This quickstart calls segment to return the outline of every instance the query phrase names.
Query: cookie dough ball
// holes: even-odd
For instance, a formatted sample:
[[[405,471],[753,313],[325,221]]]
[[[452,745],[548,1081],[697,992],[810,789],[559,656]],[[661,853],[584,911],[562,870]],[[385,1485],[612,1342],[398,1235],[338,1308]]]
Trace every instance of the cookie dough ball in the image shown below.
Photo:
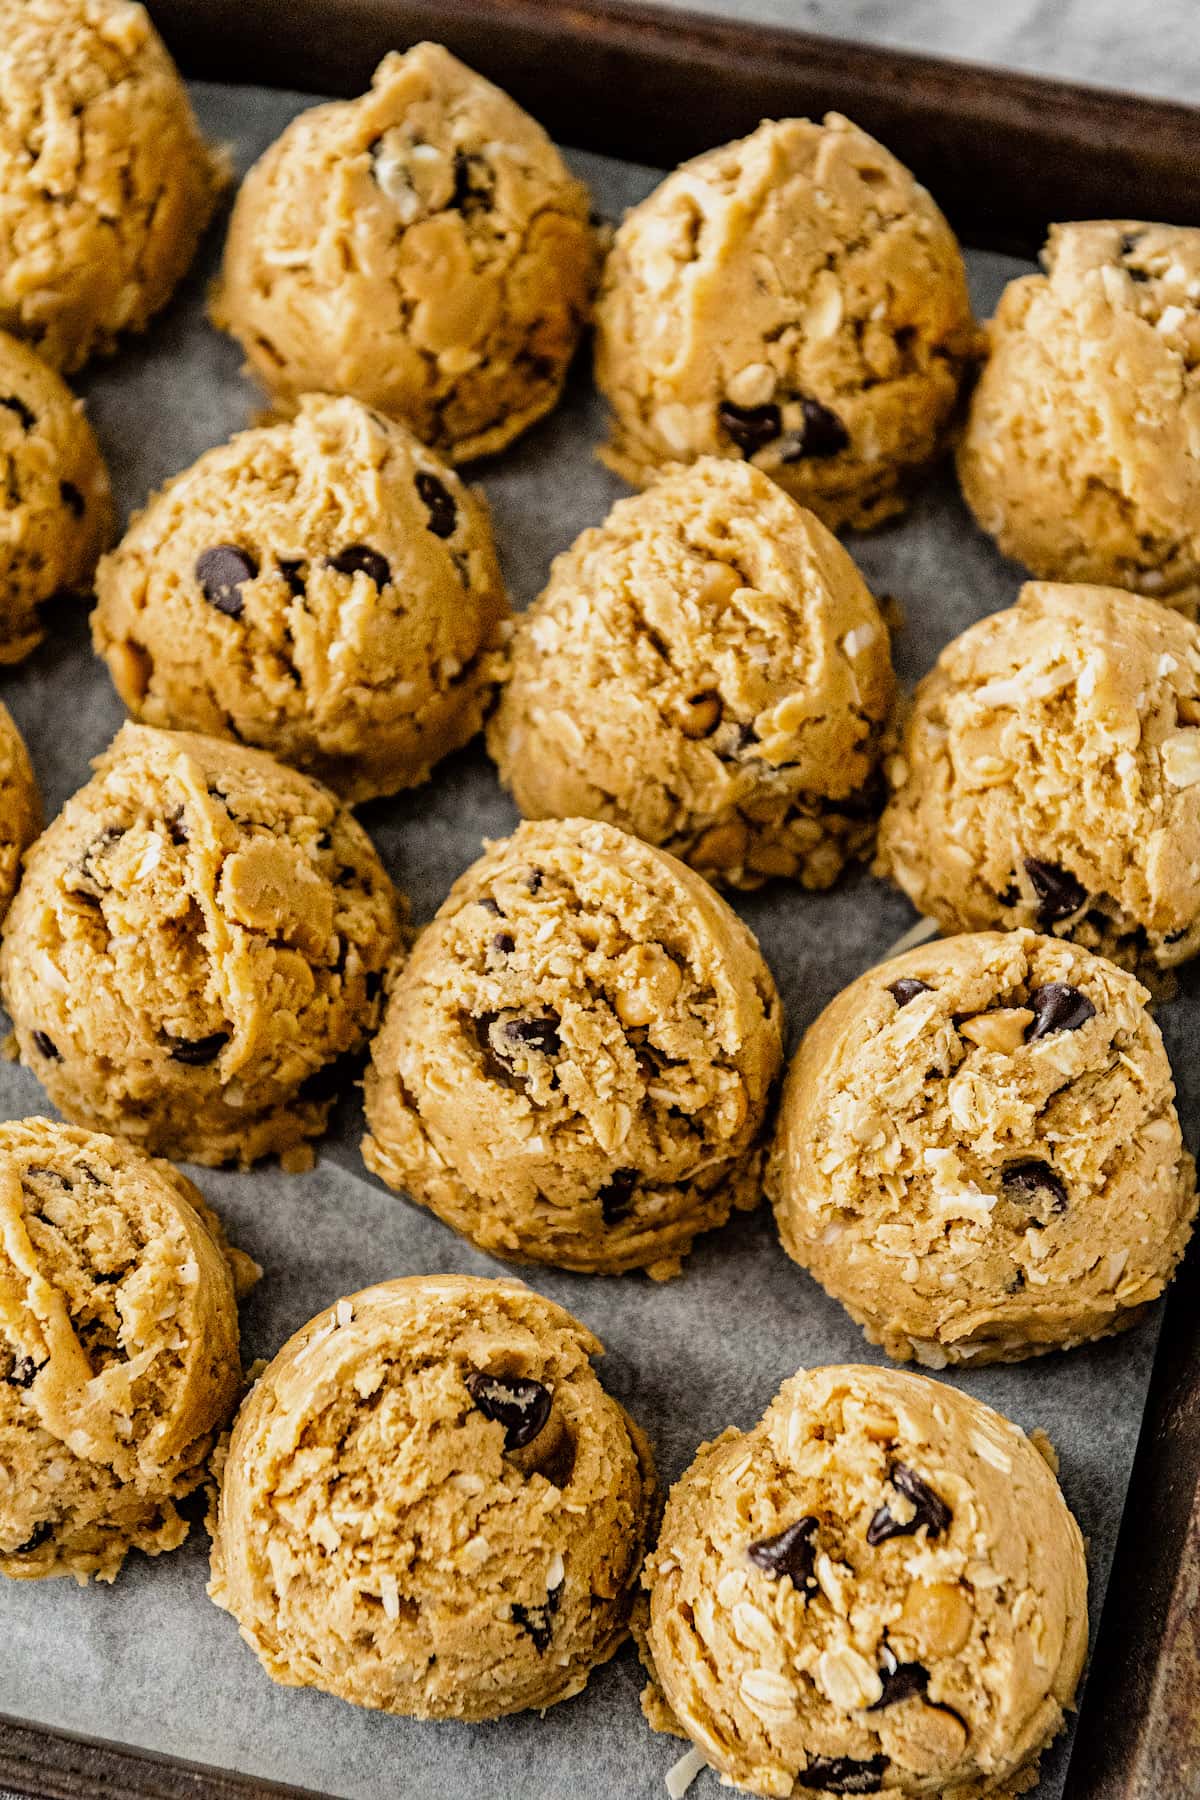
[[[0,702],[0,922],[7,913],[20,878],[21,858],[43,827],[41,797],[25,745],[8,710]]]
[[[29,341],[52,366],[71,372],[94,353],[109,352],[122,332],[141,330],[166,301],[189,265],[226,174],[200,134],[183,84],[143,7],[120,0],[5,0],[0,89],[0,326]]]
[[[213,318],[243,345],[249,368],[283,410],[309,389],[349,393],[407,422],[420,438],[457,463],[499,450],[555,406],[589,306],[596,256],[587,194],[539,126],[508,97],[436,44],[424,43],[380,63],[367,96],[320,106],[297,117],[246,178],[235,206]]]
[[[1053,227],[1043,257],[1046,273],[1017,279],[1006,289],[990,328],[991,356],[976,390],[957,463],[964,494],[979,523],[1007,553],[1044,578],[1124,586],[1195,611],[1200,599],[1200,229],[1110,221]]]
[[[569,821],[523,825],[461,875],[395,983],[367,1075],[365,1161],[374,1172],[493,1255],[603,1274],[644,1267],[657,1279],[676,1274],[695,1236],[758,1204],[762,1156],[756,1144],[782,1054],[781,1008],[773,980],[752,935],[707,883],[669,856],[602,822]]]
[[[328,791],[263,754],[209,738],[126,725],[97,764],[94,778],[74,796],[29,853],[21,889],[7,921],[0,959],[0,982],[22,1055],[61,1112],[79,1123],[117,1131],[148,1149],[205,1164],[253,1162],[275,1152],[304,1167],[306,1141],[321,1134],[336,1092],[352,1078],[351,1060],[377,1022],[384,971],[398,944],[397,898],[366,835]]]
[[[1020,931],[969,935],[929,944],[868,971],[836,998],[810,1029],[788,1073],[767,1180],[784,1246],[892,1357],[929,1364],[1007,1361],[1105,1336],[1137,1322],[1166,1286],[1186,1246],[1196,1208],[1195,1168],[1182,1143],[1171,1072],[1159,1030],[1145,1009],[1148,995],[1132,976],[1069,942]]]
[[[248,431],[208,453],[152,500],[99,570],[93,636],[126,706],[147,724],[198,730],[253,743],[314,774],[352,802],[423,782],[436,762],[477,733],[498,678],[500,635],[507,605],[485,505],[406,430],[348,398],[308,397],[294,421]]]
[[[222,1478],[209,1593],[237,1622],[271,1678],[285,1685],[317,1687],[359,1705],[422,1718],[487,1719],[569,1698],[625,1639],[654,1493],[650,1447],[622,1407],[604,1392],[589,1362],[603,1346],[564,1310],[514,1282],[438,1275],[391,1281],[340,1301],[293,1336],[262,1376],[238,1416]]]
[[[1183,961],[1200,946],[1200,629],[1155,603],[1111,588],[1030,583],[1015,607],[981,620],[951,643],[919,687],[900,753],[887,769],[896,791],[880,821],[878,866],[947,931],[1033,925],[1073,939],[1128,965],[1151,968]]]
[[[38,609],[54,596],[88,586],[99,555],[111,538],[115,515],[107,471],[81,403],[32,349],[0,330],[0,469],[3,475],[4,498],[0,511],[0,664],[18,663],[32,652],[45,636]]]
[[[972,1797],[1021,1791],[1035,1780],[1038,1756],[1061,1728],[1081,1673],[1087,1643],[1087,1578],[1082,1539],[1043,1450],[1006,1418],[966,1394],[923,1377],[871,1367],[833,1367],[802,1373],[785,1383],[763,1419],[749,1432],[728,1431],[701,1450],[668,1499],[662,1532],[643,1579],[650,1590],[649,1647],[659,1684],[642,1701],[653,1724],[683,1729],[727,1782],[763,1796],[870,1794]]]
[[[849,556],[823,526],[752,466],[707,458],[616,505],[603,527],[587,531],[554,564],[548,589],[518,624],[503,701],[489,731],[489,746],[523,813],[533,817],[583,815],[605,818],[667,848],[713,879],[752,888],[773,874],[797,878],[810,887],[826,887],[873,835],[871,796],[882,728],[894,695],[888,633],[877,607]]]
[[[709,454],[752,460],[830,526],[870,526],[903,509],[909,484],[943,447],[962,376],[977,342],[961,253],[950,228],[929,195],[890,153],[843,117],[830,113],[822,124],[794,119],[764,123],[754,134],[684,164],[627,216],[608,259],[597,309],[596,379],[613,412],[612,441],[604,460],[633,484],[645,485],[666,465]]]
[[[133,1547],[151,1555],[178,1547],[189,1529],[175,1504],[205,1481],[209,1454],[242,1385],[235,1293],[245,1292],[260,1272],[249,1258],[231,1249],[196,1189],[178,1171],[115,1139],[38,1118],[0,1124],[0,1574],[28,1578],[65,1574],[112,1580]]]

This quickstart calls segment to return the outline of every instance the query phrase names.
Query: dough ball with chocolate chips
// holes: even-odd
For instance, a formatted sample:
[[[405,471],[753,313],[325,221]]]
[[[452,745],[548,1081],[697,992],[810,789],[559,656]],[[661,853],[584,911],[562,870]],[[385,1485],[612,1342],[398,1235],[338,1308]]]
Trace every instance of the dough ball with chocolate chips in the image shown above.
[[[1017,930],[936,941],[868,971],[837,997],[809,1030],[787,1076],[767,1182],[784,1246],[892,1356],[931,1365],[1007,1361],[1108,1335],[1137,1322],[1168,1282],[1186,1247],[1197,1203],[1194,1165],[1181,1140],[1171,1071],[1158,1028],[1146,1011],[1147,993],[1132,976],[1069,942]]]
[[[7,913],[20,878],[22,856],[41,830],[43,822],[41,796],[24,742],[7,708],[0,702],[0,922]]]
[[[207,454],[152,499],[99,570],[93,636],[126,705],[144,723],[227,735],[257,745],[318,777],[353,802],[425,781],[436,761],[475,735],[494,690],[507,605],[485,505],[405,429],[349,398],[307,397],[295,420],[245,432]]]
[[[1113,588],[1030,583],[1016,606],[983,619],[951,642],[918,688],[900,752],[886,766],[895,791],[880,822],[877,867],[947,931],[1028,926],[1068,937],[1149,975],[1200,950],[1200,629],[1175,612]]]
[[[191,260],[227,175],[223,164],[202,139],[185,87],[143,7],[120,0],[8,0],[4,7],[3,83],[0,87],[0,326],[27,340],[53,367],[74,371],[92,354],[112,351],[121,333],[141,330],[168,299]]]
[[[1195,612],[1200,604],[1200,229],[1119,221],[1054,226],[1042,256],[1046,274],[1025,276],[1008,285],[990,327],[991,355],[976,390],[957,462],[963,492],[978,521],[1005,552],[1045,579],[1103,583],[1133,589]]]
[[[20,662],[34,650],[46,634],[38,611],[50,598],[88,587],[100,553],[111,539],[114,511],[107,470],[82,405],[62,380],[32,349],[0,330],[0,470],[3,482],[0,524],[0,665]]]
[[[251,1163],[277,1152],[296,1168],[312,1158],[307,1141],[321,1134],[335,1095],[354,1078],[355,1058],[379,1016],[384,972],[399,943],[398,901],[368,837],[328,791],[265,755],[210,738],[126,724],[96,766],[94,778],[74,796],[29,853],[21,889],[7,921],[0,959],[0,982],[23,1059],[67,1118],[131,1138],[148,1150],[206,1164]]]
[[[753,466],[708,458],[617,504],[602,527],[585,532],[554,564],[548,588],[518,623],[507,686],[489,732],[489,746],[523,813],[532,816],[599,816],[664,846],[713,879],[752,888],[771,876],[795,877],[809,887],[826,887],[874,835],[876,764],[893,693],[888,631],[852,560],[826,529]]]
[[[113,1138],[38,1118],[0,1124],[0,1574],[23,1579],[65,1574],[113,1580],[130,1548],[152,1555],[178,1547],[190,1528],[176,1505],[206,1480],[209,1455],[242,1386],[236,1301],[261,1273],[249,1257],[231,1248],[195,1187],[176,1170]]]
[[[213,318],[242,343],[249,368],[283,411],[310,389],[348,393],[407,422],[420,438],[457,463],[501,449],[556,404],[588,310],[596,260],[587,189],[574,178],[540,126],[508,97],[436,44],[423,43],[378,65],[370,92],[356,100],[323,105],[299,115],[249,173],[234,209]]]
[[[659,1541],[642,1578],[650,1591],[648,1658],[655,1676],[642,1701],[651,1724],[689,1736],[727,1784],[779,1800],[879,1793],[891,1797],[1012,1795],[1034,1784],[1040,1754],[1060,1730],[1075,1694],[1087,1645],[1087,1578],[1082,1537],[1056,1482],[1051,1447],[967,1394],[914,1374],[853,1365],[812,1370],[787,1381],[761,1421],[746,1434],[732,1429],[705,1446],[670,1493]]]
[[[261,1377],[238,1415],[223,1472],[212,1556],[211,1598],[233,1615],[271,1678],[288,1686],[314,1686],[359,1705],[410,1716],[479,1721],[569,1698],[625,1639],[655,1492],[650,1449],[634,1422],[600,1385],[589,1361],[603,1346],[565,1311],[516,1282],[434,1275],[388,1282],[338,1302],[291,1338]]]
[[[772,977],[750,932],[704,880],[671,857],[605,823],[571,820],[522,826],[461,875],[394,985],[366,1078],[366,1162],[373,1171],[493,1255],[603,1274],[644,1267],[658,1279],[675,1274],[696,1236],[759,1202],[761,1163],[758,1139],[782,1053],[782,1013]]]
[[[667,465],[710,454],[752,460],[831,527],[870,526],[903,509],[911,482],[943,449],[963,374],[977,347],[963,261],[956,239],[930,196],[889,152],[846,119],[830,113],[822,125],[798,118],[764,123],[754,134],[685,163],[624,219],[607,262],[597,307],[596,379],[613,409],[612,440],[604,459],[624,478],[643,486]]]

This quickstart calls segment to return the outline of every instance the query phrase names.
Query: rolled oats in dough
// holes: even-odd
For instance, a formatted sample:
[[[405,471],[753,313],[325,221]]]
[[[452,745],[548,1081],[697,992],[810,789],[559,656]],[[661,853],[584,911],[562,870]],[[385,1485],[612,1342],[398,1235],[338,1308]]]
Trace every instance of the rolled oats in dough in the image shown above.
[[[19,881],[22,856],[41,830],[43,822],[41,796],[25,745],[7,708],[0,702],[0,922],[6,915]]]
[[[928,193],[886,149],[844,118],[832,113],[820,124],[798,118],[765,123],[749,137],[708,152],[676,170],[624,220],[606,264],[597,309],[596,378],[613,411],[612,441],[604,460],[633,483],[643,486],[666,465],[708,455],[751,459],[830,526],[870,526],[903,509],[911,483],[944,446],[964,370],[976,352],[976,337],[961,253],[952,232]]]
[[[0,330],[0,469],[4,498],[0,510],[0,665],[20,662],[40,643],[45,633],[38,609],[51,598],[89,586],[98,556],[112,537],[114,511],[107,470],[82,405],[62,380],[31,348]]]
[[[564,1310],[515,1282],[434,1275],[387,1282],[339,1302],[291,1338],[261,1377],[239,1413],[223,1468],[209,1592],[234,1617],[271,1678],[289,1686],[315,1686],[359,1705],[425,1718],[487,1719],[526,1708],[544,1708],[577,1692],[625,1638],[655,1492],[650,1450],[637,1426],[601,1386],[589,1362],[603,1347]]]
[[[820,888],[834,881],[848,857],[864,852],[873,835],[873,779],[893,692],[888,631],[851,558],[823,526],[753,466],[709,457],[616,504],[603,526],[587,531],[554,563],[548,588],[518,623],[503,700],[489,730],[489,746],[523,813],[533,817],[584,815],[604,818],[670,850],[713,879],[748,888],[780,874]]]
[[[336,1092],[352,1078],[351,1062],[377,1021],[384,972],[398,945],[397,897],[367,836],[328,791],[263,754],[210,738],[126,724],[96,766],[94,778],[72,798],[31,851],[0,953],[0,981],[23,1059],[64,1114],[81,1124],[117,1131],[149,1150],[208,1164],[253,1162],[275,1152],[302,1163],[306,1142],[322,1132]]]
[[[195,1187],[176,1170],[113,1138],[38,1118],[0,1123],[0,1573],[20,1579],[67,1574],[113,1580],[130,1548],[153,1555],[179,1546],[189,1529],[175,1504],[206,1480],[208,1456],[242,1385],[236,1300],[261,1273],[249,1257],[231,1249]]]
[[[757,1143],[782,1053],[782,1011],[772,978],[752,935],[707,883],[668,855],[602,822],[526,823],[461,875],[394,984],[367,1075],[365,1160],[374,1172],[495,1256],[605,1274],[643,1267],[659,1279],[676,1273],[695,1236],[760,1199],[761,1152]]]
[[[235,206],[213,318],[243,345],[249,368],[283,410],[307,390],[347,392],[407,422],[422,439],[456,462],[499,450],[555,405],[589,307],[596,257],[587,196],[541,128],[508,97],[436,44],[424,43],[380,63],[368,95],[308,110],[293,122],[248,175]]]
[[[294,420],[244,432],[205,455],[151,500],[98,572],[94,639],[128,708],[145,723],[233,736],[303,768],[354,802],[425,781],[437,760],[475,735],[494,691],[506,601],[485,504],[406,429],[348,398],[307,397]]]
[[[143,6],[120,0],[0,0],[0,327],[26,339],[54,367],[72,371],[94,353],[111,351],[122,332],[141,330],[168,299],[192,258],[225,177],[224,167],[202,139],[183,84]]]
[[[643,1576],[650,1593],[648,1645],[657,1679],[642,1702],[653,1724],[685,1731],[727,1783],[777,1800],[855,1794],[964,1800],[1023,1791],[1036,1778],[1037,1757],[1058,1732],[1075,1693],[1087,1643],[1087,1581],[1082,1538],[1051,1471],[1051,1451],[977,1399],[921,1376],[873,1367],[832,1367],[802,1373],[786,1382],[758,1426],[707,1443],[669,1495],[661,1535]]]
[[[1123,221],[1103,221],[1053,227],[1043,257],[1046,274],[1025,276],[1008,285],[990,327],[991,354],[976,390],[957,462],[963,492],[977,519],[1004,551],[1046,579],[1102,583],[1133,589],[1195,611],[1200,600],[1200,229]]]
[[[931,1365],[1006,1361],[1091,1340],[1136,1323],[1164,1289],[1186,1247],[1196,1206],[1195,1167],[1182,1142],[1168,1057],[1138,981],[1105,960],[1063,940],[1018,931],[968,935],[928,944],[868,971],[837,997],[809,1030],[788,1073],[767,1180],[784,1246],[892,1356]]]
[[[1030,926],[1061,935],[1146,971],[1181,962],[1200,947],[1200,629],[1175,612],[1124,591],[1087,586],[1029,583],[1016,606],[981,620],[949,644],[918,689],[900,753],[886,765],[895,791],[880,822],[877,866],[947,931]]]

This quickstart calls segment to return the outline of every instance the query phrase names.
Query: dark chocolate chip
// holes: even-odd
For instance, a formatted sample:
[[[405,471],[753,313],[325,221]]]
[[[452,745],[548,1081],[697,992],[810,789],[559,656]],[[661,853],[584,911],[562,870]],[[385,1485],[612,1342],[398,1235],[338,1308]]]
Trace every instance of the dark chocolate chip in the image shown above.
[[[539,1654],[545,1651],[551,1640],[554,1616],[558,1610],[563,1583],[559,1583],[558,1587],[548,1590],[545,1604],[527,1606],[517,1602],[512,1603],[512,1617],[514,1622],[530,1636]]]
[[[391,573],[388,561],[382,554],[366,545],[353,544],[326,559],[326,565],[334,571],[350,577],[361,571],[381,591],[391,581]]]
[[[1004,890],[997,895],[998,902],[1005,907],[1011,907],[1016,905],[1020,898],[1019,891],[1015,884],[1010,883]]]
[[[301,1102],[322,1103],[333,1099],[350,1087],[361,1071],[363,1057],[361,1051],[349,1051],[333,1058],[313,1071],[304,1080],[297,1091]]]
[[[526,887],[531,894],[536,894],[541,890],[544,880],[543,872],[536,868],[530,870],[526,877]]]
[[[1005,1195],[1019,1204],[1029,1205],[1035,1201],[1039,1193],[1048,1193],[1052,1199],[1051,1212],[1060,1213],[1066,1210],[1068,1203],[1067,1193],[1063,1183],[1047,1163],[1036,1159],[1028,1159],[1006,1165],[1001,1174],[1001,1182]]]
[[[244,610],[243,584],[258,575],[258,565],[254,558],[237,546],[222,544],[203,551],[195,562],[195,576],[202,589],[205,599],[219,611],[232,618],[239,618]]]
[[[805,1593],[815,1590],[817,1584],[814,1573],[816,1554],[816,1538],[819,1522],[815,1516],[807,1515],[794,1522],[776,1535],[750,1543],[747,1547],[746,1556],[755,1566],[774,1579],[789,1576],[798,1592]]]
[[[609,1225],[618,1223],[627,1216],[631,1209],[633,1192],[637,1179],[637,1170],[627,1169],[617,1169],[597,1194],[604,1224]]]
[[[499,917],[503,916],[502,909],[496,900],[491,896],[483,896],[477,902],[484,910],[493,916]]]
[[[529,1050],[548,1056],[556,1054],[560,1048],[560,1040],[556,1020],[538,1017],[510,1019],[504,1022],[500,1029],[501,1039],[514,1050]]]
[[[229,1039],[230,1034],[226,1031],[218,1031],[200,1038],[191,1040],[180,1038],[167,1040],[171,1059],[189,1066],[204,1066],[216,1060]]]
[[[278,561],[278,568],[293,596],[298,598],[304,596],[307,589],[302,571],[304,566],[302,559],[280,559]]]
[[[867,1710],[878,1711],[911,1697],[925,1694],[930,1677],[928,1670],[918,1662],[900,1663],[889,1645],[883,1644],[878,1671],[882,1685],[882,1695]]]
[[[802,414],[802,424],[799,430],[788,434],[781,453],[781,461],[789,463],[808,458],[826,459],[838,455],[849,447],[851,437],[841,419],[830,409],[810,396],[802,395],[800,399]]]
[[[165,821],[168,835],[172,843],[179,845],[184,845],[190,840],[185,821],[185,809],[181,804]]]
[[[895,999],[898,1007],[904,1007],[923,992],[932,991],[930,985],[916,978],[907,977],[899,979],[888,986],[888,991]]]
[[[1077,1030],[1095,1015],[1095,1006],[1083,993],[1068,984],[1055,982],[1035,988],[1029,995],[1029,1004],[1035,1015],[1034,1020],[1026,1034],[1026,1041],[1031,1042],[1056,1032]]]
[[[53,1529],[53,1522],[43,1521],[36,1526],[28,1539],[9,1554],[22,1555],[34,1551],[51,1536]]]
[[[33,428],[36,422],[36,416],[27,405],[16,396],[9,395],[0,397],[0,405],[14,413],[17,417],[23,429],[27,431]]]
[[[742,407],[726,400],[721,402],[717,409],[718,424],[745,457],[751,456],[779,437],[782,425],[780,409],[774,402],[754,407]]]
[[[434,474],[420,469],[415,476],[415,484],[419,497],[427,509],[429,522],[428,527],[433,534],[443,539],[452,536],[457,526],[457,508],[452,496],[443,483]]]
[[[59,481],[60,494],[64,503],[76,518],[82,518],[86,509],[85,498],[80,490],[74,483],[64,479]]]
[[[31,1356],[22,1356],[14,1359],[12,1366],[4,1379],[7,1384],[20,1389],[29,1389],[40,1370],[46,1366],[46,1360],[38,1364]]]
[[[465,213],[490,206],[494,196],[495,181],[491,166],[483,156],[459,150],[454,153],[454,189],[451,205]]]
[[[866,1539],[869,1545],[876,1546],[898,1536],[914,1534],[924,1525],[930,1538],[938,1537],[949,1527],[952,1517],[951,1508],[910,1468],[898,1461],[890,1466],[888,1479],[897,1492],[910,1501],[914,1509],[912,1518],[906,1522],[899,1521],[891,1512],[886,1503],[877,1509],[867,1528]]]
[[[811,1756],[805,1769],[798,1772],[795,1779],[798,1786],[810,1789],[821,1789],[840,1794],[872,1794],[880,1791],[889,1760],[881,1754],[865,1760],[842,1757]]]
[[[1024,866],[1039,902],[1037,916],[1039,924],[1050,925],[1081,910],[1087,899],[1086,890],[1073,874],[1052,863],[1034,857],[1025,857]]]
[[[465,1384],[475,1406],[488,1419],[505,1427],[505,1448],[510,1450],[526,1447],[540,1434],[550,1415],[552,1402],[549,1390],[539,1381],[512,1376],[493,1375],[481,1370],[470,1370],[465,1377]]]
[[[31,1034],[34,1047],[40,1056],[47,1060],[61,1060],[61,1055],[53,1041],[45,1032],[36,1028]]]
[[[515,939],[511,933],[502,931],[494,934],[490,941],[492,948],[502,955],[510,955],[515,949]]]

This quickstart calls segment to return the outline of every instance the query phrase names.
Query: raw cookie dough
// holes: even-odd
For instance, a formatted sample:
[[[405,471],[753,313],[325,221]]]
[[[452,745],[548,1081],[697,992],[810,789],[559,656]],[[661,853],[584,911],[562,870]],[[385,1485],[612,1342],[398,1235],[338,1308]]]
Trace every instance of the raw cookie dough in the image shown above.
[[[320,1135],[337,1092],[352,1079],[352,1060],[378,1019],[384,971],[398,944],[397,897],[366,834],[328,791],[265,755],[218,740],[126,724],[95,766],[96,772],[32,848],[0,949],[0,982],[22,1055],[62,1113],[82,1124],[115,1130],[150,1150],[205,1164],[252,1163],[275,1152],[302,1167],[307,1140]]]
[[[746,1434],[731,1429],[701,1451],[669,1496],[662,1531],[642,1579],[651,1592],[648,1643],[658,1681],[642,1702],[658,1729],[683,1728],[726,1782],[778,1800],[857,1793],[967,1800],[1021,1791],[1035,1780],[1038,1756],[1058,1732],[1076,1691],[1087,1643],[1087,1579],[1082,1538],[1052,1473],[1050,1449],[971,1396],[920,1376],[875,1367],[833,1367],[801,1373],[785,1383],[761,1422]]]
[[[7,708],[0,702],[0,922],[7,913],[20,878],[21,858],[42,828],[41,796],[25,745]]]
[[[359,1705],[424,1718],[486,1719],[527,1708],[543,1708],[576,1693],[625,1638],[655,1491],[650,1447],[622,1407],[605,1393],[588,1362],[603,1346],[564,1310],[515,1282],[434,1275],[387,1282],[339,1302],[296,1333],[260,1378],[238,1416],[224,1467],[213,1547],[211,1597],[234,1616],[271,1678],[286,1685],[317,1687]]]
[[[1200,599],[1200,230],[1124,221],[1053,226],[1042,258],[1047,274],[1022,277],[1008,285],[990,327],[991,356],[976,390],[957,463],[963,492],[981,526],[1013,557],[1044,578],[1124,586],[1195,611]]]
[[[757,1141],[782,1053],[782,1007],[753,935],[705,881],[669,856],[602,822],[526,823],[461,875],[394,985],[366,1078],[365,1161],[374,1172],[495,1256],[605,1274],[644,1267],[657,1279],[676,1274],[695,1236],[758,1204],[762,1156]]]
[[[1111,588],[1029,583],[1014,607],[981,620],[949,644],[918,688],[900,754],[887,763],[895,792],[880,822],[877,866],[946,931],[1035,925],[1147,971],[1182,961],[1200,946],[1200,628],[1154,602]]]
[[[349,393],[406,421],[419,436],[455,463],[499,450],[555,405],[589,307],[596,257],[587,189],[573,177],[541,128],[507,96],[434,43],[384,57],[366,96],[316,107],[297,118],[248,174],[235,207],[212,317],[242,344],[250,369],[282,410],[308,389]]]
[[[597,307],[596,380],[613,409],[612,443],[603,458],[628,481],[644,486],[663,466],[708,454],[750,458],[828,525],[868,527],[903,509],[911,482],[942,448],[976,338],[961,252],[931,196],[889,152],[846,119],[830,113],[822,125],[798,118],[764,123],[754,134],[685,163],[625,218],[607,262]]]
[[[99,555],[111,538],[115,515],[107,471],[81,403],[32,349],[0,330],[0,472],[4,497],[0,512],[0,665],[21,662],[45,636],[38,608],[54,596],[88,586]]]
[[[148,724],[205,731],[255,744],[321,779],[352,802],[425,781],[435,762],[473,737],[493,696],[507,604],[485,505],[403,427],[349,398],[307,397],[295,420],[245,432],[208,453],[151,500],[98,572],[93,637],[129,710]]]
[[[826,887],[873,836],[873,779],[893,692],[888,631],[852,560],[825,528],[753,466],[708,457],[615,506],[603,526],[587,531],[554,563],[548,589],[518,623],[503,700],[489,730],[489,746],[524,815],[601,817],[665,847],[713,879],[753,888],[772,875],[798,878],[806,887]]]
[[[869,970],[835,999],[809,1030],[787,1076],[767,1179],[783,1244],[891,1356],[934,1366],[1011,1360],[1105,1336],[1135,1323],[1164,1289],[1186,1247],[1196,1206],[1195,1167],[1180,1138],[1172,1076],[1160,1032],[1146,1010],[1147,993],[1132,976],[1069,942],[1019,931],[968,935],[929,944]]]
[[[179,1172],[120,1141],[41,1118],[0,1123],[0,1574],[28,1578],[65,1574],[112,1581],[132,1547],[152,1555],[178,1547],[190,1528],[175,1504],[206,1480],[209,1453],[236,1400],[241,1381],[236,1295],[246,1292],[260,1272],[250,1258],[232,1249],[197,1191]]]
[[[111,351],[120,333],[141,330],[169,297],[190,262],[227,175],[202,138],[181,79],[142,6],[119,0],[4,0],[0,80],[0,326],[25,339],[53,366],[71,372],[94,353]]]

